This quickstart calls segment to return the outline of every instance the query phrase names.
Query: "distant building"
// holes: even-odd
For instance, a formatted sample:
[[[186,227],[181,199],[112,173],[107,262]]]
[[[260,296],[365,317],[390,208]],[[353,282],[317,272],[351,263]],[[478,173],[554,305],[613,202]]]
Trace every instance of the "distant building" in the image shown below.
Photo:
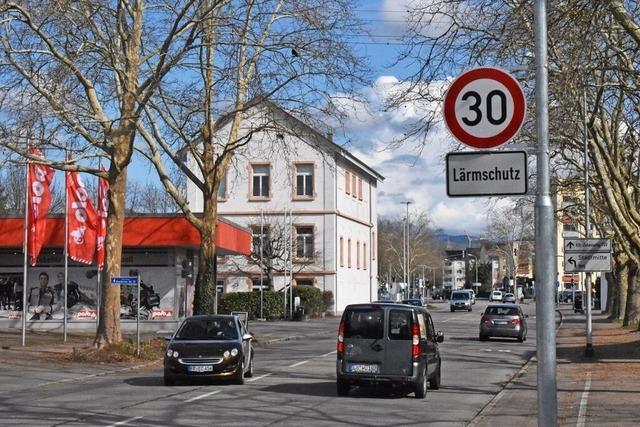
[[[289,247],[278,253],[265,253],[265,247],[274,242],[284,242],[289,236],[293,235],[293,264],[286,269],[293,270],[293,286],[313,286],[333,292],[335,313],[341,312],[347,304],[373,301],[378,298],[377,263],[377,186],[384,178],[377,172],[317,130],[310,127],[275,105],[268,103],[259,110],[254,110],[244,124],[247,128],[264,121],[266,114],[275,125],[254,134],[248,144],[235,153],[233,163],[218,193],[218,214],[252,230],[256,259],[229,257],[220,260],[218,268],[218,290],[222,292],[243,291],[255,291],[261,288],[279,290],[289,285],[289,280],[283,269]],[[202,193],[189,181],[187,193],[190,206],[196,212],[202,212]],[[262,239],[263,267],[265,258],[272,258],[273,269],[259,268],[260,240]],[[291,211],[293,225],[286,224],[285,215]]]

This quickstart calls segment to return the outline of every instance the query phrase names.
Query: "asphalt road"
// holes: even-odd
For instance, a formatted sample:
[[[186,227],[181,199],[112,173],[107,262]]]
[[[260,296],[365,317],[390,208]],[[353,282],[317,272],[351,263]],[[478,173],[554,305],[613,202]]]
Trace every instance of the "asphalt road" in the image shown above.
[[[520,344],[512,340],[478,341],[478,323],[486,301],[478,301],[472,312],[449,312],[447,304],[440,304],[432,313],[436,329],[445,332],[445,341],[441,345],[442,363],[442,389],[428,392],[426,400],[415,399],[412,394],[388,389],[370,388],[354,388],[348,397],[337,397],[335,382],[335,346],[337,325],[329,324],[325,334],[317,335],[310,339],[284,342],[256,350],[255,373],[244,385],[184,385],[165,387],[162,381],[162,370],[157,367],[106,375],[92,367],[63,369],[0,366],[0,425],[48,426],[107,425],[151,426],[267,425],[271,424],[316,426],[344,424],[357,425],[466,425],[502,389],[505,384],[535,352],[535,305],[526,305],[525,312],[530,313],[528,341]]]

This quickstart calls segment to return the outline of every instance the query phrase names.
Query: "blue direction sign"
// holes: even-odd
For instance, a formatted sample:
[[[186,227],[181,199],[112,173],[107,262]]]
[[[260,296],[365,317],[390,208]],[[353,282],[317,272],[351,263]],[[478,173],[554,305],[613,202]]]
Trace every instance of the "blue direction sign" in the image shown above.
[[[138,276],[114,276],[112,277],[111,278],[111,284],[114,285],[137,285],[138,283]]]

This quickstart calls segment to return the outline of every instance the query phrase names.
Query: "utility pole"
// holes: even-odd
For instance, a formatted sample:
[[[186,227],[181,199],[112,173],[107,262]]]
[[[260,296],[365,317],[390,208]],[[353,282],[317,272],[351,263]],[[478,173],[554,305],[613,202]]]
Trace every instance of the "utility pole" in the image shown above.
[[[406,212],[404,232],[404,259],[405,283],[409,292],[409,298],[411,295],[410,272],[410,260],[409,237],[409,233],[410,229],[409,224],[409,207],[410,201],[403,202],[406,206]]]
[[[548,119],[548,78],[546,0],[534,0],[534,11],[536,74],[535,90],[537,143],[536,147],[537,181],[535,205],[536,257],[535,265],[537,301],[536,305],[537,355],[537,384],[538,426],[557,427],[556,343],[555,332],[555,306],[554,302],[555,286],[555,275],[553,239],[553,211],[550,194],[550,173]]]

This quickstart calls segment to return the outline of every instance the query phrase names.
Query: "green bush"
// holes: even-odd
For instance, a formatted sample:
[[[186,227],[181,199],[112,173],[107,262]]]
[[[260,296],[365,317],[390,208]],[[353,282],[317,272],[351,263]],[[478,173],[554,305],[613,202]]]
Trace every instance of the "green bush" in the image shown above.
[[[295,286],[293,289],[293,297],[300,297],[300,304],[305,310],[305,314],[309,317],[319,317],[324,311],[324,304],[322,296],[322,291],[318,288],[310,286]]]
[[[255,319],[260,317],[260,292],[232,292],[218,294],[218,312],[221,314],[228,314],[234,311],[248,312],[251,319]],[[268,319],[278,319],[283,318],[284,308],[283,292],[263,291],[263,316]]]
[[[332,311],[334,304],[333,293],[330,291],[324,291],[322,292],[322,296],[324,307],[323,306],[324,312]]]
[[[260,292],[231,292],[218,294],[218,313],[223,314],[229,314],[235,311],[248,312],[251,319],[256,319],[260,317]],[[309,317],[318,317],[333,307],[333,295],[331,291],[322,291],[317,288],[309,286],[293,286],[293,297],[300,297],[300,304],[305,310],[305,314]],[[268,319],[282,319],[284,316],[284,299],[283,292],[279,291],[263,291],[263,316]]]

